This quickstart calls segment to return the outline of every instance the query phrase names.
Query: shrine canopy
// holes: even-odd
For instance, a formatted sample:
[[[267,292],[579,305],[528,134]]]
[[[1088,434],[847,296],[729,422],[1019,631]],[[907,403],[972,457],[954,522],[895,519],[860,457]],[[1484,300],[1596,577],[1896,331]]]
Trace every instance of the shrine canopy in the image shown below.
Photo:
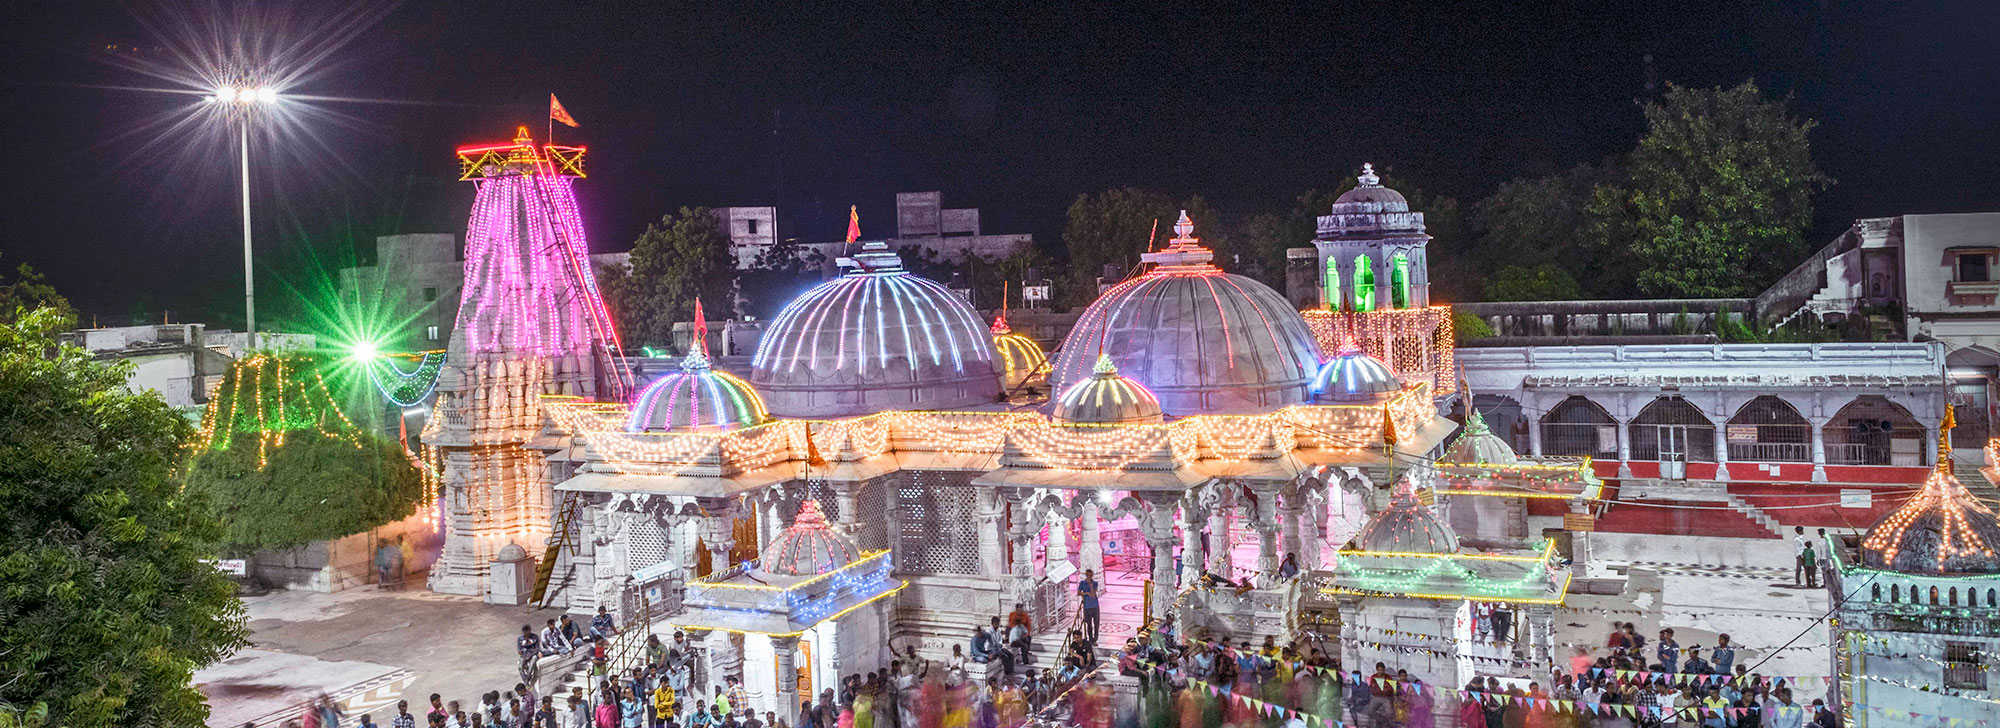
[[[1346,549],[1336,552],[1332,569],[1308,573],[1305,586],[1326,595],[1346,595],[1537,604],[1559,604],[1566,595],[1571,573],[1560,562],[1552,541],[1529,553],[1461,553],[1456,534],[1421,501],[1406,480],[1388,508],[1375,515]]]
[[[1438,492],[1450,495],[1498,496],[1579,500],[1596,500],[1601,496],[1602,484],[1595,474],[1590,458],[1519,456],[1505,440],[1492,432],[1479,412],[1473,409],[1460,433],[1447,447],[1443,455],[1434,465],[1434,486]]]
[[[832,530],[814,501],[806,500],[791,525],[761,552],[773,555],[770,563],[752,560],[688,583],[683,600],[684,611],[670,620],[678,628],[694,630],[710,629],[784,637],[796,636],[818,624],[890,596],[907,584],[892,577],[891,551],[860,552],[848,539]]]

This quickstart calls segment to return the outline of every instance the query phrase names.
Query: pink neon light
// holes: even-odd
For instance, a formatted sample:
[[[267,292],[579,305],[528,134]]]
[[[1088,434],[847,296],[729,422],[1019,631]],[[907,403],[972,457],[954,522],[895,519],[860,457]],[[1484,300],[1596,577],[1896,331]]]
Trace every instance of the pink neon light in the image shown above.
[[[476,179],[478,190],[468,225],[465,286],[458,319],[471,352],[510,350],[543,355],[571,353],[586,357],[594,338],[618,341],[590,270],[571,178],[550,174],[530,174]],[[556,242],[556,225],[563,227],[570,255]],[[584,291],[569,292],[572,277],[583,282]],[[577,298],[585,300],[582,306],[562,305]]]

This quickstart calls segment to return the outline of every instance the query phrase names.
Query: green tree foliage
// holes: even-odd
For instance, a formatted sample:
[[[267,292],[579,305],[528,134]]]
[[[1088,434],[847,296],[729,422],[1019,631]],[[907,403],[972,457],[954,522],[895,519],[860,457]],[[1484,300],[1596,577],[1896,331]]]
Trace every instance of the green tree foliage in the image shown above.
[[[1467,311],[1459,310],[1453,310],[1453,328],[1454,344],[1463,345],[1467,342],[1492,337],[1495,333],[1491,326],[1482,318]]]
[[[1832,182],[1812,164],[1807,134],[1816,124],[1793,118],[1785,101],[1767,101],[1752,81],[1731,88],[1693,89],[1671,86],[1662,101],[1645,105],[1648,132],[1630,157],[1626,181],[1598,186],[1588,212],[1595,221],[1592,231],[1611,244],[1628,244],[1640,294],[1661,297],[1724,297],[1753,295],[1796,263],[1806,250],[1802,236],[1812,219],[1812,196]]]
[[[1545,177],[1516,179],[1499,185],[1492,194],[1473,205],[1471,228],[1478,241],[1470,256],[1484,269],[1497,271],[1486,283],[1486,300],[1556,300],[1581,297],[1612,297],[1632,292],[1629,271],[1615,269],[1624,249],[1612,250],[1594,232],[1590,208],[1597,186],[1622,182],[1622,168],[1615,164],[1578,165],[1563,173]],[[1531,271],[1550,264],[1567,271],[1573,283],[1577,278],[1590,283],[1560,297],[1524,298],[1495,297],[1496,278],[1509,266]],[[1500,283],[1503,289],[1514,284]]]
[[[224,523],[223,544],[238,552],[289,547],[358,533],[409,516],[423,495],[421,476],[397,442],[357,429],[341,416],[317,373],[320,364],[312,358],[263,356],[242,360],[227,372],[204,418],[208,436],[198,442],[187,472],[189,490],[203,495]]]
[[[1107,264],[1114,265],[1122,273],[1141,263],[1140,256],[1150,248],[1163,247],[1173,236],[1173,227],[1181,210],[1186,210],[1197,226],[1194,235],[1217,253],[1217,262],[1226,265],[1233,257],[1233,246],[1213,210],[1197,195],[1177,204],[1169,194],[1127,187],[1079,196],[1069,209],[1063,237],[1069,260],[1068,275],[1058,283],[1057,299],[1062,306],[1074,307],[1088,304],[1097,297],[1096,281]],[[1148,236],[1157,223],[1157,231],[1149,242]]]
[[[42,275],[24,262],[15,270],[15,274],[10,280],[0,275],[0,321],[13,322],[22,316],[39,308],[52,308],[60,315],[74,318],[74,312],[69,302],[52,287],[45,283]]]
[[[1484,283],[1485,301],[1536,301],[1575,300],[1583,297],[1580,285],[1564,266],[1553,263],[1544,263],[1533,266],[1509,265],[1496,270]]]
[[[730,240],[719,218],[706,207],[684,208],[652,225],[636,240],[626,269],[607,271],[601,286],[626,346],[633,349],[643,345],[660,346],[671,344],[673,323],[691,320],[695,298],[702,298],[706,312],[725,314],[733,309],[735,266]]]
[[[73,323],[63,312],[44,308],[0,325],[0,460],[0,710],[21,717],[44,708],[51,726],[202,725],[208,713],[202,695],[191,686],[192,671],[221,659],[245,643],[244,613],[231,582],[208,562],[221,530],[201,495],[185,491],[174,470],[190,432],[189,424],[155,394],[132,394],[124,388],[130,366],[97,363],[86,350],[57,344],[55,336]]]
[[[423,495],[422,477],[395,441],[370,434],[327,435],[300,430],[269,449],[268,462],[260,469],[253,435],[238,432],[236,446],[206,451],[192,459],[188,473],[189,489],[204,493],[225,527],[222,543],[236,552],[284,548],[359,533],[410,516]]]

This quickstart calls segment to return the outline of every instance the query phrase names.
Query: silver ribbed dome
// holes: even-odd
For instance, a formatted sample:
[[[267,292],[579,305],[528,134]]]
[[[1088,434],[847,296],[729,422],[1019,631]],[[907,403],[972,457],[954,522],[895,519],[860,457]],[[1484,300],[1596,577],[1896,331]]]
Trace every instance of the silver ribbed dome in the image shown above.
[[[770,574],[788,576],[813,576],[837,570],[859,560],[861,552],[851,540],[830,528],[816,501],[808,499],[801,503],[792,526],[788,527],[767,545],[760,560],[759,569]]]
[[[995,318],[990,329],[997,354],[1002,365],[1003,383],[1007,389],[1012,390],[1039,376],[1046,376],[1049,366],[1047,355],[1038,343],[1024,335],[1013,332],[1004,311]]]
[[[1163,422],[1163,415],[1158,399],[1140,383],[1120,375],[1108,355],[1100,355],[1091,378],[1075,384],[1060,394],[1052,416],[1057,424],[1142,424]]]
[[[707,356],[698,350],[690,353],[679,369],[651,382],[636,399],[627,423],[627,431],[702,431],[749,427],[764,423],[769,417],[764,403],[749,383],[731,374],[712,370]]]
[[[1350,343],[1320,366],[1309,387],[1315,402],[1334,404],[1378,403],[1403,390],[1402,382],[1385,363],[1355,347]]]
[[[1509,465],[1518,463],[1518,456],[1512,447],[1504,440],[1491,432],[1482,415],[1475,409],[1468,414],[1463,430],[1447,449],[1442,461],[1450,463],[1478,464],[1496,464]]]
[[[872,242],[845,264],[852,267],[845,275],[811,289],[786,305],[764,333],[753,363],[750,382],[763,396],[772,415],[783,417],[842,417],[888,410],[948,409],[991,402],[1000,394],[999,368],[991,334],[964,300],[938,283],[910,274],[902,268],[900,258],[880,242]]]
[[[1190,235],[1193,226],[1183,211],[1172,246],[1142,257],[1156,267],[1109,289],[1083,312],[1057,355],[1050,378],[1051,390],[1060,391],[1091,378],[1098,353],[1108,353],[1125,364],[1122,373],[1153,391],[1167,415],[1182,416],[1203,413],[1256,413],[1303,402],[1320,352],[1305,322],[1283,296],[1261,283],[1242,276],[1226,274],[1208,263],[1214,255]]]
[[[1428,507],[1420,503],[1416,498],[1409,480],[1406,476],[1398,485],[1389,507],[1371,518],[1354,539],[1359,550],[1381,553],[1456,553],[1459,547],[1457,534]]]
[[[1866,566],[1912,574],[2000,574],[2000,524],[1994,512],[1969,493],[1949,469],[1948,449],[1943,464],[1932,472],[1918,493],[1872,527],[1862,541],[1862,560]]]

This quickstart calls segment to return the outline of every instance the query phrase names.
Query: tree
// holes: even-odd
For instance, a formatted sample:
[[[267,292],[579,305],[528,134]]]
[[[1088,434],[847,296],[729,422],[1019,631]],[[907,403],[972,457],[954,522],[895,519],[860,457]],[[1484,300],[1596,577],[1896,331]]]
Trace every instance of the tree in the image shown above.
[[[627,347],[636,348],[641,345],[664,346],[672,342],[672,324],[691,319],[695,298],[702,298],[707,311],[733,311],[735,263],[731,242],[719,218],[706,207],[682,208],[677,215],[666,215],[637,238],[626,268],[607,271],[601,286]]]
[[[1622,183],[1622,169],[1616,162],[1602,165],[1580,164],[1561,174],[1532,178],[1520,178],[1500,184],[1494,192],[1473,206],[1472,227],[1479,245],[1468,252],[1483,269],[1501,271],[1510,265],[1532,270],[1549,263],[1571,271],[1571,280],[1589,281],[1588,291],[1579,286],[1577,296],[1609,297],[1630,291],[1630,279],[1624,272],[1611,270],[1613,262],[1621,260],[1625,250],[1622,244],[1615,249],[1594,233],[1590,207],[1598,185]],[[1494,279],[1487,281],[1488,300],[1556,300],[1552,299],[1493,298]]]
[[[1766,101],[1753,81],[1732,88],[1690,89],[1671,85],[1663,100],[1645,105],[1648,131],[1630,157],[1628,176],[1622,184],[1599,184],[1589,209],[1595,233],[1611,243],[1628,240],[1640,293],[1659,297],[1724,297],[1752,295],[1791,267],[1805,251],[1803,233],[1812,221],[1812,196],[1832,182],[1812,164],[1808,136],[1815,123],[1793,119],[1785,101]]]
[[[311,358],[262,355],[242,360],[227,372],[204,417],[205,430],[186,474],[189,490],[204,495],[224,525],[223,544],[237,552],[283,548],[359,533],[409,516],[424,495],[422,477],[399,443],[356,428],[338,412]]]
[[[1562,266],[1552,263],[1544,263],[1533,266],[1511,265],[1500,268],[1485,281],[1484,298],[1489,301],[1535,301],[1576,300],[1583,297],[1582,290],[1576,279]]]
[[[44,307],[0,326],[0,407],[9,426],[0,428],[0,626],[0,711],[17,717],[45,707],[50,725],[202,725],[208,713],[201,694],[191,684],[192,673],[246,644],[245,616],[232,582],[210,563],[221,530],[200,494],[184,490],[174,470],[192,428],[155,393],[133,394],[125,388],[130,365],[99,363],[82,348],[58,344],[56,334],[72,325],[71,317]]]
[[[1069,208],[1063,237],[1069,260],[1069,276],[1058,284],[1057,298],[1062,305],[1071,307],[1087,304],[1097,297],[1096,281],[1107,264],[1115,266],[1121,275],[1141,262],[1139,255],[1164,246],[1173,236],[1173,227],[1181,210],[1186,210],[1197,225],[1194,235],[1203,239],[1203,244],[1216,251],[1218,264],[1229,260],[1231,245],[1219,221],[1203,199],[1195,195],[1179,205],[1166,193],[1127,188],[1114,188],[1094,195],[1080,195]]]
[[[52,308],[60,315],[74,318],[74,312],[69,302],[52,287],[44,282],[44,277],[25,262],[18,267],[12,280],[0,279],[0,321],[11,322],[18,320],[22,315],[40,308]]]

